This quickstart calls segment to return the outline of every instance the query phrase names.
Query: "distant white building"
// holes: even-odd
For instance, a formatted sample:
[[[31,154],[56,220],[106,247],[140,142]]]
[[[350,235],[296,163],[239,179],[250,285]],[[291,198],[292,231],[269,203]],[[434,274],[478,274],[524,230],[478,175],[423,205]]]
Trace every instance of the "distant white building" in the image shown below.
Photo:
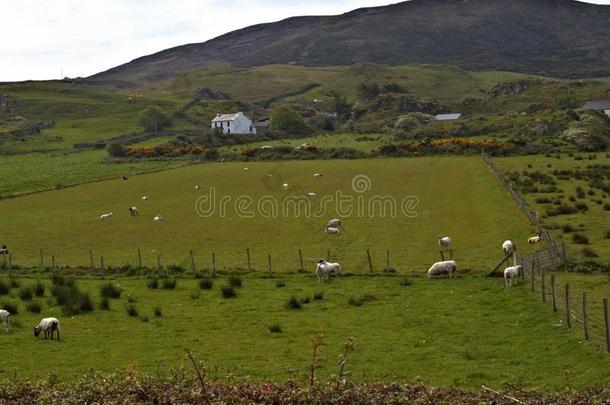
[[[233,114],[219,114],[212,120],[211,127],[213,129],[221,129],[226,134],[256,134],[256,129],[253,125],[252,120],[241,112]]]
[[[453,113],[449,114],[439,114],[435,116],[435,120],[438,121],[448,121],[457,120],[461,118],[462,114],[460,113]]]
[[[584,109],[589,109],[601,111],[603,112],[610,117],[610,100],[602,100],[598,101],[589,101],[585,103],[582,107]]]

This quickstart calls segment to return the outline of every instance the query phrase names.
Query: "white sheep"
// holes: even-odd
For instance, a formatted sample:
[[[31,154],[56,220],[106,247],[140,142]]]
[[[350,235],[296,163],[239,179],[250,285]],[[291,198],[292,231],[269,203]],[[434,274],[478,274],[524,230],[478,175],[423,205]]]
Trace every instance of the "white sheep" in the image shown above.
[[[332,273],[337,277],[341,277],[341,265],[338,263],[333,263],[329,262],[322,258],[317,264],[316,269],[316,275],[320,283],[322,277],[329,278]]]
[[[450,247],[452,242],[451,238],[447,236],[442,236],[438,238],[439,244],[439,246],[442,248],[440,249],[445,249]]]
[[[322,174],[320,173],[315,173],[314,172],[313,177],[322,177]]]
[[[162,215],[159,214],[153,218],[154,223],[155,222],[159,222],[163,221],[163,219]]]
[[[340,219],[332,218],[334,219],[329,220],[327,224],[326,223],[326,227],[330,227],[339,228],[341,227],[342,223]]]
[[[436,276],[444,274],[448,274],[450,279],[452,278],[457,269],[456,261],[450,260],[448,261],[443,261],[434,263],[427,272],[428,278],[431,278],[432,276]]]
[[[287,191],[288,189],[288,185],[289,184],[286,183],[282,184],[282,189],[283,191]]]
[[[244,171],[248,171],[250,169],[248,167],[244,167],[243,169]]]
[[[113,214],[111,211],[110,213],[106,213],[99,216],[101,217],[98,217],[102,220],[109,219],[113,216]]]
[[[325,226],[325,232],[328,234],[339,234],[340,232],[340,228],[336,227]]]
[[[133,206],[129,208],[130,215],[132,216],[136,216],[138,215],[138,211],[137,207]]]
[[[195,188],[197,190],[198,190],[202,187],[200,185],[196,185]]]
[[[50,336],[52,341],[54,337],[54,332],[57,331],[57,340],[60,341],[60,325],[58,319],[51,317],[43,318],[38,325],[39,326],[34,327],[34,336],[39,337],[40,332],[44,332],[45,340]]]
[[[539,242],[543,239],[541,235],[539,234],[536,236],[528,238],[528,244],[534,244]]]
[[[518,277],[521,271],[522,266],[520,265],[516,265],[518,266],[513,266],[505,268],[504,272],[504,276],[506,287],[512,287],[513,283],[513,278],[517,278],[518,280]]]
[[[148,196],[145,195],[140,198],[143,200],[148,200]]]
[[[504,254],[508,256],[508,255],[513,253],[514,251],[514,245],[512,241],[508,240],[507,240],[503,242],[502,247]]]
[[[10,312],[6,311],[8,310],[1,309],[0,312],[0,322],[2,322],[5,328],[5,331],[8,332],[9,328],[9,320]]]
[[[315,197],[316,195],[316,193],[314,192],[308,192],[307,195],[309,197]]]

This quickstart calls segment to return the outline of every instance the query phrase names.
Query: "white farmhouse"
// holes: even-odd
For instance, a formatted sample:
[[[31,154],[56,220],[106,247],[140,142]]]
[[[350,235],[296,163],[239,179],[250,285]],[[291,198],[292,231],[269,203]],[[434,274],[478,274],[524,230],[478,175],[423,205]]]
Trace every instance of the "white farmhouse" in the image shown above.
[[[221,129],[226,134],[256,134],[256,129],[253,125],[252,120],[241,112],[234,114],[219,114],[212,120],[211,127],[213,129]]]

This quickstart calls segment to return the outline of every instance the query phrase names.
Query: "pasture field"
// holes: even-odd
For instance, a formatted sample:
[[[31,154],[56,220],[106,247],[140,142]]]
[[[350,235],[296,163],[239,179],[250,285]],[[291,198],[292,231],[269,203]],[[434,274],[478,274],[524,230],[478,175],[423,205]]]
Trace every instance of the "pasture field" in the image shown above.
[[[174,264],[190,268],[189,250],[194,250],[197,268],[210,268],[212,252],[219,270],[246,269],[246,249],[250,249],[254,269],[267,269],[270,254],[275,272],[296,271],[299,267],[298,249],[302,249],[307,269],[322,256],[340,261],[348,273],[368,273],[366,249],[370,249],[374,271],[379,272],[386,267],[386,250],[390,251],[391,267],[402,272],[422,273],[439,257],[437,237],[442,234],[451,235],[459,270],[477,273],[490,271],[502,257],[501,244],[503,240],[525,241],[533,230],[479,157],[441,157],[437,158],[201,164],[119,180],[94,183],[0,201],[0,212],[5,213],[0,231],[0,242],[10,246],[15,265],[32,266],[39,264],[39,249],[43,249],[47,266],[54,254],[58,265],[89,266],[89,249],[98,263],[103,255],[106,266],[137,265],[136,250],[141,249],[144,266],[156,267],[158,258],[163,266]],[[323,225],[334,216],[344,220],[344,231],[338,235],[325,235]],[[134,205],[139,208],[140,216],[131,218],[127,208]],[[114,217],[103,222],[98,216],[113,211]],[[152,222],[157,213],[165,217],[163,222]],[[290,184],[287,193],[280,190],[283,183]],[[316,197],[306,198],[307,192],[316,192]],[[313,178],[315,172],[323,173],[323,177]]]
[[[543,310],[526,285],[505,289],[501,279],[490,279],[475,275],[462,275],[454,279],[429,280],[421,276],[410,277],[411,285],[404,285],[402,276],[355,276],[319,283],[311,275],[285,275],[267,279],[259,273],[243,276],[235,298],[222,298],[220,288],[228,284],[227,276],[215,277],[212,289],[202,290],[194,278],[178,278],[175,289],[148,289],[146,277],[116,277],[103,280],[87,277],[78,280],[79,288],[89,293],[95,305],[94,311],[74,316],[64,316],[51,295],[51,283],[44,273],[32,273],[14,279],[19,285],[0,298],[2,306],[9,302],[18,306],[11,332],[0,334],[3,351],[0,374],[7,378],[46,377],[53,373],[62,381],[71,381],[91,369],[107,372],[131,368],[146,373],[164,373],[176,366],[189,367],[182,347],[189,347],[197,359],[203,361],[208,375],[221,378],[229,373],[241,378],[284,380],[291,377],[305,380],[310,362],[312,337],[317,333],[324,333],[324,345],[320,348],[318,376],[324,379],[338,371],[337,359],[347,337],[354,337],[354,351],[349,353],[346,367],[355,381],[405,381],[419,377],[428,384],[478,389],[481,384],[499,388],[507,381],[522,387],[562,390],[568,380],[572,388],[607,384],[610,368],[607,354],[594,344],[580,340],[580,334],[557,325],[558,321]],[[32,337],[32,328],[43,315],[59,317],[62,329],[62,342]],[[31,298],[43,307],[40,315],[26,311],[26,301],[20,300],[21,291],[39,281],[45,285],[44,296]],[[110,282],[123,290],[119,299],[110,299],[110,310],[99,310],[101,286]],[[299,309],[289,309],[286,305],[291,296],[311,300]],[[130,317],[125,309],[134,306],[138,314]],[[271,333],[271,325],[279,326],[281,333]],[[356,302],[363,296],[368,297],[359,306]],[[2,282],[11,285],[5,275]],[[162,316],[154,315],[157,307]]]
[[[610,156],[605,153],[590,154],[578,153],[571,156],[566,154],[497,158],[493,160],[508,178],[513,174],[514,187],[534,210],[538,211],[544,226],[548,228],[559,241],[564,241],[574,259],[597,260],[602,263],[610,263],[610,189]],[[574,235],[583,235],[584,239]]]
[[[20,155],[0,155],[0,197],[29,193],[56,188],[60,188],[77,184],[114,178],[159,170],[186,164],[188,162],[173,160],[145,160],[134,162],[110,164],[103,163],[107,156],[106,150],[91,150],[80,152],[57,152],[35,153]]]

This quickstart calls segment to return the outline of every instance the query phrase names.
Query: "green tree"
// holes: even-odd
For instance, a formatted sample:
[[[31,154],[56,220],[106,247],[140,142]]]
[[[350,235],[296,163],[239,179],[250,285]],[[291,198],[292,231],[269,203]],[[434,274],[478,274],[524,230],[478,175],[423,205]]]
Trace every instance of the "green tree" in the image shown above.
[[[329,93],[332,99],[332,106],[333,112],[336,112],[340,118],[345,119],[349,119],[351,112],[351,104],[348,103],[347,99],[342,96],[339,92],[334,90]]]
[[[380,94],[381,90],[378,84],[373,82],[362,82],[358,87],[358,96],[361,100],[365,101],[369,101],[375,98]]]
[[[114,143],[107,146],[107,152],[110,157],[123,157],[127,156],[127,147],[126,149],[123,145],[116,143]]]
[[[140,123],[146,132],[157,132],[165,127],[169,126],[171,123],[171,117],[166,113],[158,106],[150,106],[139,113],[140,119]]]
[[[282,131],[289,134],[297,134],[307,132],[308,128],[303,118],[299,112],[286,105],[275,105],[272,110],[271,117],[271,123],[272,129]]]
[[[555,108],[563,110],[564,109],[572,109],[580,107],[580,101],[571,95],[567,94],[566,95],[562,95],[556,96],[554,100],[554,104]]]

